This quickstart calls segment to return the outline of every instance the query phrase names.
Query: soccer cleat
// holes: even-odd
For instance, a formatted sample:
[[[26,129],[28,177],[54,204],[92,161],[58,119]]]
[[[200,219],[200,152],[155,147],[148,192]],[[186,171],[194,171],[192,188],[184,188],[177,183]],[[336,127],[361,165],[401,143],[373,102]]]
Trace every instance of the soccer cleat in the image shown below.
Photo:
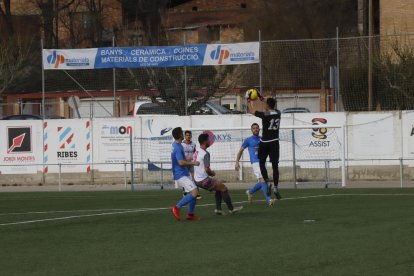
[[[192,220],[196,221],[200,220],[200,217],[197,216],[193,214],[187,214],[185,217],[186,220]]]
[[[276,200],[275,199],[271,199],[267,202],[269,204],[267,205],[271,207],[274,206],[274,204]]]
[[[249,190],[246,190],[246,193],[249,204],[252,204],[252,196],[249,192]]]
[[[220,215],[225,215],[225,214],[222,210],[216,209],[214,211],[215,214]]]
[[[233,210],[229,210],[230,215],[231,214],[234,214],[242,210],[243,208],[243,206],[238,206],[240,207],[234,207]]]
[[[267,182],[266,185],[267,183],[267,195],[270,196],[271,196],[272,187],[272,183]]]
[[[176,220],[179,221],[181,220],[180,216],[180,212],[179,208],[175,207],[177,206],[172,206],[171,209],[171,211]]]
[[[198,200],[202,199],[202,196],[198,194],[196,198]]]
[[[282,197],[277,186],[275,187],[273,187],[273,191],[275,195],[275,197],[278,199],[276,200],[281,200]]]

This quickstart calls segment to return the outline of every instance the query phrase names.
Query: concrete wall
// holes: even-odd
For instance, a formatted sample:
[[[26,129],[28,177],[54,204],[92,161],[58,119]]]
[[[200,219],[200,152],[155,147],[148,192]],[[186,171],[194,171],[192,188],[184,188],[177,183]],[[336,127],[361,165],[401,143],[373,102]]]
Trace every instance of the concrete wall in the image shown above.
[[[210,149],[214,168],[221,178],[229,182],[253,182],[250,164],[245,162],[241,180],[239,173],[234,171],[234,159],[243,139],[249,135],[248,127],[254,122],[261,122],[251,115],[197,116],[161,116],[157,115],[132,118],[98,119],[91,121],[87,119],[32,121],[0,121],[0,131],[5,134],[0,137],[0,185],[55,185],[59,180],[59,168],[57,164],[62,164],[60,182],[67,185],[84,184],[123,184],[126,178],[130,183],[130,166],[122,164],[130,160],[129,133],[133,133],[133,151],[135,163],[135,183],[154,183],[171,182],[169,156],[171,141],[171,129],[176,126],[213,130],[216,142]],[[318,124],[314,128],[295,133],[296,158],[301,161],[296,163],[297,180],[305,182],[323,182],[328,178],[336,183],[341,180],[341,162],[332,160],[327,171],[325,162],[312,163],[310,160],[318,157],[338,159],[342,157],[342,144],[346,146],[345,151],[348,181],[368,180],[379,181],[399,180],[401,169],[405,180],[414,180],[414,111],[396,112],[320,113],[283,114],[281,127]],[[280,173],[281,181],[293,182],[292,144],[289,137],[291,131],[281,130],[281,154]],[[342,130],[328,131],[326,138],[320,135],[324,125],[346,125],[346,140],[343,144]],[[15,131],[26,131],[23,146],[12,147],[12,140],[21,134]],[[245,131],[215,130],[217,128],[243,127],[247,127]],[[149,160],[155,164],[151,170],[148,164]],[[246,150],[242,160],[248,161]],[[164,162],[162,174],[159,162]],[[194,132],[195,141],[199,132]],[[226,163],[214,163],[219,160]]]

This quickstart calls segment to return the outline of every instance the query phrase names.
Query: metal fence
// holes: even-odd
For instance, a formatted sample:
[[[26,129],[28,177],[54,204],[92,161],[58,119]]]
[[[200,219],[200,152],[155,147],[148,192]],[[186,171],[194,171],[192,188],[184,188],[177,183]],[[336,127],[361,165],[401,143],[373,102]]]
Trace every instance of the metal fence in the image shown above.
[[[102,109],[102,98],[113,102],[103,107],[108,110],[106,116],[126,116],[137,100],[159,101],[158,114],[172,109],[179,115],[197,114],[198,108],[193,103],[208,98],[212,98],[236,111],[244,112],[245,108],[241,99],[245,90],[252,87],[259,87],[264,95],[278,98],[280,110],[286,107],[308,107],[312,112],[329,111],[405,110],[414,109],[414,86],[412,74],[414,66],[414,34],[407,34],[366,37],[341,37],[322,39],[260,41],[261,60],[259,64],[224,66],[213,66],[158,68],[79,70],[63,71],[47,70],[43,72],[44,78],[36,93],[10,94],[8,102],[3,102],[2,115],[17,114],[31,112],[41,115],[43,109],[47,117],[73,117],[75,112],[68,107],[67,101],[70,96],[76,95],[82,98],[92,98],[93,104]],[[22,79],[23,85],[32,83],[32,79]],[[93,117],[104,116],[97,111],[88,116]],[[115,46],[136,46],[134,45],[120,45],[115,41]],[[43,85],[45,93],[41,95]]]

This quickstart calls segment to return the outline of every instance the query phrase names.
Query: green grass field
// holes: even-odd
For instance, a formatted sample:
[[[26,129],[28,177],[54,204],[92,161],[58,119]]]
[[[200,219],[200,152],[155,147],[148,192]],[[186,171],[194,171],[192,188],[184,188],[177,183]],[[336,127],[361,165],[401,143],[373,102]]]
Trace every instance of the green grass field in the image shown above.
[[[317,190],[303,189],[298,190],[282,190],[284,199],[272,208],[267,207],[262,200],[262,195],[257,192],[253,205],[247,205],[243,190],[231,191],[233,201],[242,203],[245,207],[241,213],[219,217],[213,213],[214,195],[204,192],[196,210],[202,221],[175,221],[167,207],[174,204],[181,195],[178,191],[114,192],[0,193],[0,275],[414,275],[414,189],[339,189]]]

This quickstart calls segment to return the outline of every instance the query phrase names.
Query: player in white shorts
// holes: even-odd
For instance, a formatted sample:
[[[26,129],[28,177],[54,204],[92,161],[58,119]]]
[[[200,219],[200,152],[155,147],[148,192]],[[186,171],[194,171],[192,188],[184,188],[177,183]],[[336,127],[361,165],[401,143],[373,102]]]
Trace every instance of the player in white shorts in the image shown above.
[[[196,150],[196,145],[192,140],[192,132],[188,130],[187,129],[184,133],[184,139],[182,143],[183,149],[184,149],[185,157],[187,161],[193,161],[193,156]],[[194,179],[194,166],[190,166],[189,169],[192,179]],[[201,199],[202,198],[200,194],[198,194],[197,199]],[[185,197],[186,193],[183,189],[183,194]]]
[[[227,188],[223,181],[214,178],[215,173],[210,167],[210,155],[207,149],[210,145],[209,137],[208,134],[200,134],[198,138],[200,148],[195,152],[193,161],[198,164],[194,168],[194,179],[197,186],[210,192],[215,191],[215,195],[216,205],[215,213],[218,215],[224,215],[221,206],[223,200],[226,204],[231,215],[242,210],[243,206],[234,207],[230,196]]]
[[[261,172],[259,162],[258,153],[258,149],[260,142],[260,135],[259,137],[260,127],[256,122],[251,125],[251,130],[253,135],[249,137],[244,140],[240,149],[237,154],[236,159],[235,170],[239,172],[240,166],[239,162],[244,150],[247,148],[249,153],[250,159],[251,164],[253,169],[253,172],[257,180],[257,182],[251,189],[246,191],[249,203],[252,203],[252,195],[256,192],[261,189],[268,204],[270,206],[274,205],[275,200],[270,197],[267,193],[267,185],[264,181]]]

